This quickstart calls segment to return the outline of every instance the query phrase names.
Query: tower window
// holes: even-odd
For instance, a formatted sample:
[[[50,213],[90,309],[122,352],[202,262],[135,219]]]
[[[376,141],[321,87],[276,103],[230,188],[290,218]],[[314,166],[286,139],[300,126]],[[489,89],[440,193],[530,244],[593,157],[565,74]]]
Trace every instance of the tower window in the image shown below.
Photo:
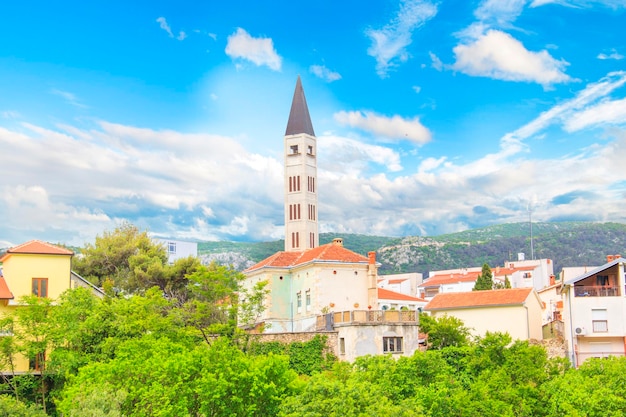
[[[308,155],[313,155],[313,147],[314,146],[310,145],[308,147]]]
[[[293,145],[291,146],[290,147],[290,153],[293,155],[299,154],[298,145]]]

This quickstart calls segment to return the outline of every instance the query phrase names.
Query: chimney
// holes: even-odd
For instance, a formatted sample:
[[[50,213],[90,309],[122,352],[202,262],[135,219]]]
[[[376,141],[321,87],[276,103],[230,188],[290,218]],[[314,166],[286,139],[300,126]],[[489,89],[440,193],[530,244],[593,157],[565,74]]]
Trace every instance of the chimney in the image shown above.
[[[556,282],[555,275],[550,275],[550,283],[551,287],[553,284],[554,286]]]
[[[376,263],[376,252],[374,251],[370,251],[369,253],[368,251],[369,264],[371,265],[375,265]]]
[[[335,245],[343,247],[343,239],[341,238],[334,238],[332,242]]]
[[[608,263],[614,260],[615,258],[615,256],[613,255],[608,255],[606,256],[607,262]]]

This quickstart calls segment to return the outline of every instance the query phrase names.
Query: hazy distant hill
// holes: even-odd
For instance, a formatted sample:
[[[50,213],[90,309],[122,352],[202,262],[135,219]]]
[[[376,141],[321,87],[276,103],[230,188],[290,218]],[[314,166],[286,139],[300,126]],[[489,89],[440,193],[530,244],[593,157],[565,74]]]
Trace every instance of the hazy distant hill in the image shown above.
[[[382,263],[379,273],[419,272],[424,273],[433,270],[475,266],[480,266],[485,262],[492,266],[503,265],[505,261],[517,259],[519,253],[524,253],[526,259],[531,259],[530,230],[529,223],[511,223],[433,237],[412,237],[398,238],[348,234],[328,233],[320,235],[320,244],[329,243],[334,237],[342,237],[347,248],[364,255],[373,250],[377,252],[377,260]],[[626,254],[626,224],[610,223],[565,222],[561,223],[532,223],[534,258],[551,258],[555,263],[555,273],[565,266],[601,265],[606,262],[606,254]],[[207,258],[234,265],[238,269],[243,269],[284,248],[283,241],[256,243],[220,242],[199,242],[199,253]]]

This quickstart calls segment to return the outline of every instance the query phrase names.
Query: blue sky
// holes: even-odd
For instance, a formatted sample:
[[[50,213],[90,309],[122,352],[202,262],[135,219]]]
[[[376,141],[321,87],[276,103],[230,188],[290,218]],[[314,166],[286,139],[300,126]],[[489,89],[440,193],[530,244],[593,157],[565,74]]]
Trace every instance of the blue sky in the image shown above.
[[[136,1],[4,2],[0,7],[0,212],[0,247],[37,239],[81,245],[126,220],[157,235],[183,239],[267,241],[283,238],[283,137],[297,75],[301,76],[318,142],[319,221],[321,231],[395,236],[435,235],[501,223],[526,221],[531,206],[533,221],[589,220],[626,222],[626,165],[621,160],[626,143],[626,0],[391,1],[364,2]]]

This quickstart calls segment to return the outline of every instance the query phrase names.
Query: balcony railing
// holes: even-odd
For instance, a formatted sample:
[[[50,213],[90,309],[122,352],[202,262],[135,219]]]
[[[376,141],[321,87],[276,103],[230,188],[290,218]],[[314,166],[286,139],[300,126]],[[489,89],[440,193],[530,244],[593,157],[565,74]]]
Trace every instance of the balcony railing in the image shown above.
[[[324,315],[318,316],[316,320],[316,326],[318,330],[326,329],[329,330],[335,325],[348,324],[369,324],[374,325],[378,324],[401,323],[418,323],[418,315],[416,311],[388,310],[353,310],[330,313]]]
[[[620,294],[619,287],[615,286],[574,286],[574,293],[576,297],[604,297],[619,296]]]

